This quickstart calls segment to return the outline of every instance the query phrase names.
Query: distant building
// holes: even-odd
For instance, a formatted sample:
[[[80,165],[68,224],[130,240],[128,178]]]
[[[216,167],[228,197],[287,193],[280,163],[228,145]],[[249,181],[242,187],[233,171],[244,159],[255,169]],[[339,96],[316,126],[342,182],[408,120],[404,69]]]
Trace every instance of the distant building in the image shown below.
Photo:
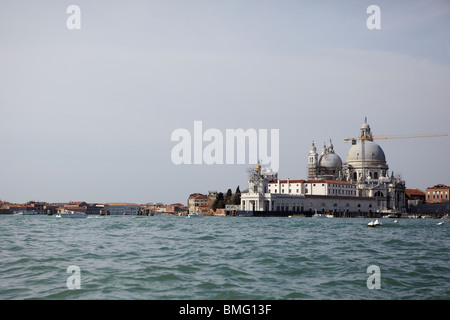
[[[273,173],[269,171],[269,175],[258,165],[253,171],[249,179],[249,187],[248,192],[241,193],[241,211],[265,214],[271,215],[300,214],[312,216],[316,213],[326,214],[327,213],[335,216],[366,215],[371,215],[377,212],[379,208],[378,198],[370,197],[362,197],[357,195],[356,189],[356,185],[344,181],[332,180],[283,180],[269,181],[267,177],[273,177]]]
[[[405,189],[406,200],[417,200],[425,202],[426,200],[425,192],[419,189]]]
[[[88,204],[85,202],[69,202],[63,205],[64,209],[67,210],[71,211],[87,213],[87,208]]]
[[[104,205],[102,204],[87,204],[86,209],[86,214],[89,215],[100,215],[101,211],[104,209]]]
[[[400,212],[405,212],[405,183],[399,175],[395,176],[392,171],[389,175],[389,169],[384,152],[380,146],[375,142],[369,125],[366,120],[361,127],[359,137],[352,140],[352,144],[348,152],[345,163],[343,163],[340,157],[335,153],[333,144],[330,142],[328,146],[324,145],[320,157],[313,142],[308,155],[308,179],[313,180],[337,180],[346,181],[356,185],[356,191],[358,196],[367,197],[376,197],[378,201],[380,210]]]
[[[176,204],[171,204],[166,206],[166,213],[172,214],[176,214],[184,212],[187,212],[188,208],[182,204],[180,203],[174,203]]]
[[[449,202],[450,188],[450,187],[442,184],[439,184],[432,187],[427,188],[426,191],[426,203],[442,203]]]
[[[45,211],[46,202],[41,202],[30,201],[24,205],[26,206],[28,211],[33,211],[37,214],[43,214],[47,213]]]
[[[112,215],[137,215],[139,211],[140,207],[139,204],[133,203],[105,203],[103,209],[107,214]]]
[[[193,212],[197,210],[197,207],[201,206],[208,205],[208,201],[211,199],[206,195],[198,193],[194,193],[190,195],[188,199],[187,205],[189,212]]]
[[[332,142],[322,148],[321,155],[317,154],[317,149],[313,141],[308,157],[308,180],[278,180],[277,174],[262,168],[258,165],[252,172],[249,178],[249,191],[241,194],[241,211],[266,212],[300,212],[309,214],[317,212],[326,212],[338,216],[384,214],[390,213],[399,214],[406,213],[405,190],[405,183],[399,175],[389,174],[389,169],[384,152],[374,139],[369,125],[366,120],[361,127],[359,137],[352,139],[352,144],[349,149],[345,163],[341,159],[335,152]]]

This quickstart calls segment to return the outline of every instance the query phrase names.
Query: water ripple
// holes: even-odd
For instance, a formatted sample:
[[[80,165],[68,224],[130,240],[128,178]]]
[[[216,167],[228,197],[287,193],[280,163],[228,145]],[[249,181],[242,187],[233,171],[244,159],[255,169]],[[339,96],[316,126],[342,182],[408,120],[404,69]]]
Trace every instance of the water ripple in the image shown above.
[[[436,220],[401,219],[397,225],[387,218],[379,228],[367,228],[367,219],[260,218],[212,217],[193,219],[166,216],[144,217],[131,216],[119,217],[96,217],[68,220],[44,216],[21,217],[0,216],[0,234],[1,252],[0,269],[0,299],[315,299],[450,299],[449,247],[450,241],[448,225],[436,226]],[[69,274],[65,271],[70,264],[81,268],[81,290],[69,290],[65,284]],[[369,265],[378,265],[381,271],[381,290],[368,290],[366,283],[370,275],[366,272]]]

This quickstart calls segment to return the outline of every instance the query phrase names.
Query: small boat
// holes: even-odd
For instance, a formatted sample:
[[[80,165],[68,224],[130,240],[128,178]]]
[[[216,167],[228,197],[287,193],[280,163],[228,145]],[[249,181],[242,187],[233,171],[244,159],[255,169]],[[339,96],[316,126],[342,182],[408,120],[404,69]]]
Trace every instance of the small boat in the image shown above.
[[[368,227],[376,227],[382,224],[377,220],[379,219],[374,220],[376,221],[372,221],[368,223]]]
[[[15,214],[16,215],[36,215],[36,212],[34,211],[20,211]]]
[[[398,223],[398,220],[394,220],[394,223]]]
[[[199,217],[203,217],[203,214],[196,212],[192,212],[188,214],[188,217],[191,218]]]
[[[56,217],[65,218],[85,218],[87,217],[86,213],[82,212],[72,211],[64,211],[64,212],[57,214]]]
[[[440,221],[442,222],[437,223],[437,225],[443,225],[444,223],[444,221]]]
[[[316,208],[314,215],[311,217],[316,218],[325,218],[327,217],[326,214],[322,214],[317,212],[317,210]]]

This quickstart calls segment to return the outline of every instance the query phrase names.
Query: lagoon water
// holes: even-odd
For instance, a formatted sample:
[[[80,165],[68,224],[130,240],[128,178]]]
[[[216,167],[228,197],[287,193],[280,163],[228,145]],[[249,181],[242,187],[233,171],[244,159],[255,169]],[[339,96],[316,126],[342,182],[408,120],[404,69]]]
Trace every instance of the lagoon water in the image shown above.
[[[441,226],[436,219],[399,219],[397,224],[391,219],[380,219],[382,226],[375,228],[367,228],[368,218],[329,218],[325,219],[305,218],[208,217],[194,218],[171,216],[90,216],[85,219],[63,219],[52,216],[19,216],[5,215],[0,217],[0,299],[223,299],[433,299],[450,299],[450,220]],[[80,268],[80,289],[69,290],[67,286],[67,268],[73,264]],[[373,275],[366,270],[371,264],[380,268],[380,289],[368,289],[367,280]]]

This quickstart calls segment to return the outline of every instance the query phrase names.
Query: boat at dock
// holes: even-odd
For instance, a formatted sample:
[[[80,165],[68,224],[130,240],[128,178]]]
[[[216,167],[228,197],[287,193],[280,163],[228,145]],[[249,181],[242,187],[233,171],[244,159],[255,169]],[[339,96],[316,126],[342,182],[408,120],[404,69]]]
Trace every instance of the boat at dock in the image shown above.
[[[189,219],[190,218],[203,217],[203,214],[202,214],[198,212],[192,212],[188,214]]]
[[[57,214],[56,217],[63,218],[85,218],[87,217],[86,213],[82,212],[72,211],[67,210]]]
[[[38,214],[34,211],[20,211],[15,214],[16,215],[34,215]]]

